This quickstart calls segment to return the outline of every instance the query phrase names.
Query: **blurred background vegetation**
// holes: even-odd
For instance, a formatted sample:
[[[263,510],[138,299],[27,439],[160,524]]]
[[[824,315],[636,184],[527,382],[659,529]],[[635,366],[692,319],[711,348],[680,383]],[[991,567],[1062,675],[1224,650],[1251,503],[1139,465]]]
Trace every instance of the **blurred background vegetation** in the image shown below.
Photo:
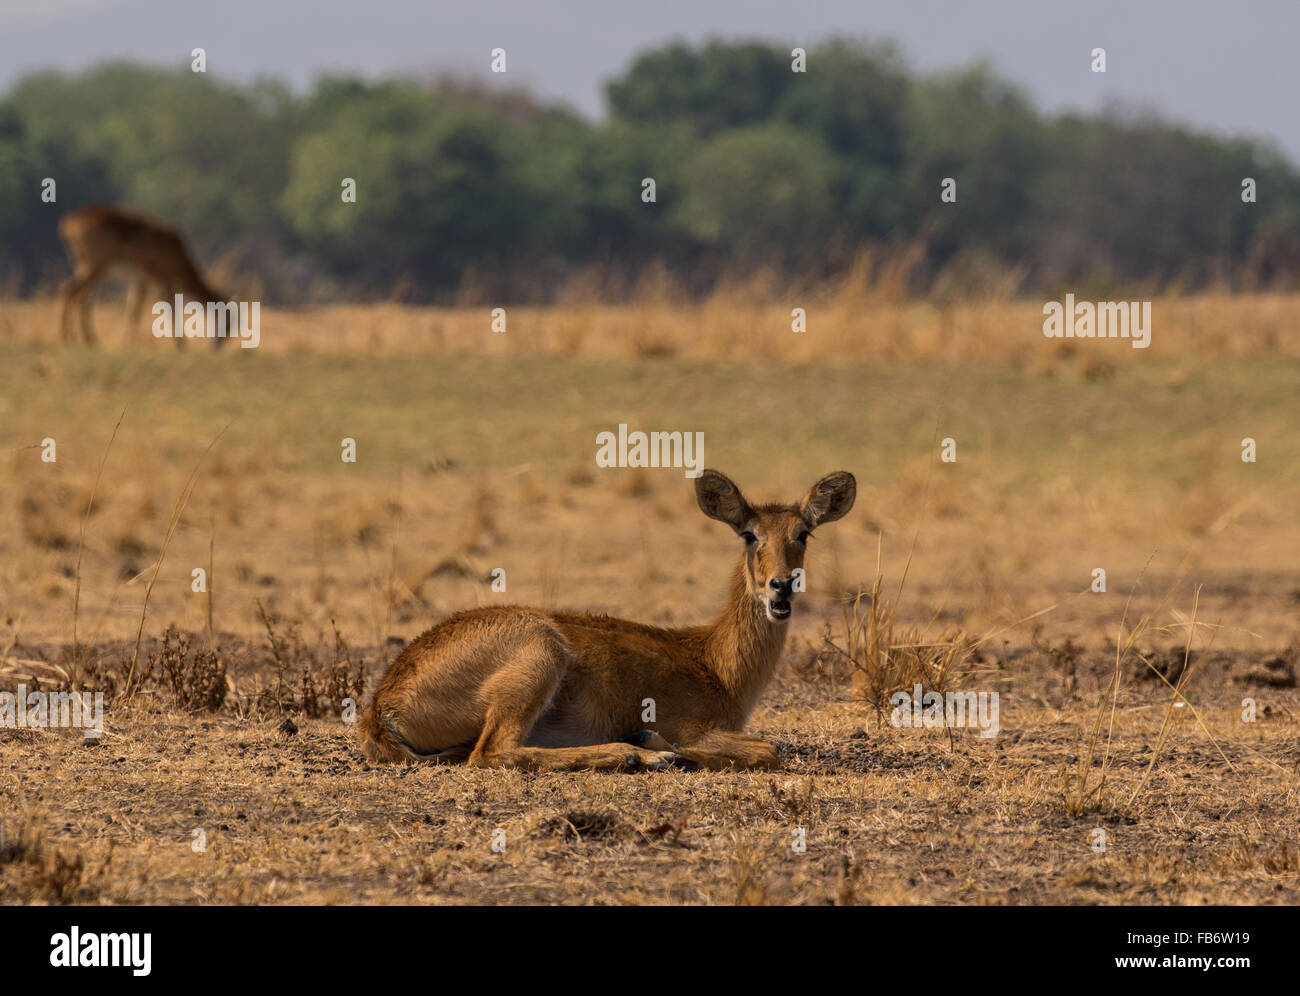
[[[305,95],[270,80],[240,87],[200,74],[112,62],[74,76],[51,72],[27,76],[0,99],[0,293],[48,292],[69,272],[54,231],[58,215],[90,202],[126,203],[175,223],[205,265],[238,276],[246,294],[287,305],[340,299],[439,302],[546,302],[568,293],[619,301],[653,277],[687,294],[704,294],[733,279],[781,289],[848,274],[868,246],[907,260],[906,282],[914,292],[969,295],[1009,277],[1021,292],[1102,294],[1113,287],[1233,288],[1291,275],[1276,260],[1300,227],[1300,173],[1270,142],[1210,135],[1118,108],[1093,116],[1041,115],[1027,96],[983,64],[941,75],[916,74],[890,45],[834,40],[808,50],[808,73],[791,73],[789,48],[762,43],[673,44],[647,51],[607,85],[608,117],[598,123],[493,81],[323,78]],[[940,202],[942,178],[957,179],[957,204]],[[38,197],[45,176],[57,180],[57,205]],[[1259,203],[1242,203],[1244,177],[1258,181]],[[357,203],[341,202],[342,178],[357,180]],[[643,177],[657,181],[657,202],[641,201]]]

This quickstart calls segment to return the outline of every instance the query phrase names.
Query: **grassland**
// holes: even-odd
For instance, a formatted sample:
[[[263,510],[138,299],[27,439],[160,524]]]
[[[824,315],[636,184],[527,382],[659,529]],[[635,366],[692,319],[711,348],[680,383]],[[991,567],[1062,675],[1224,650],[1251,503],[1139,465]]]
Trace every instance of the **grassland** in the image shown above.
[[[940,902],[1295,903],[1300,897],[1296,709],[1300,448],[1295,430],[1300,338],[1295,296],[1161,298],[1149,351],[1120,342],[1049,343],[1035,304],[1000,299],[965,307],[903,300],[876,284],[810,296],[808,333],[789,332],[790,306],[724,294],[704,303],[512,309],[505,336],[488,331],[487,309],[347,308],[263,315],[263,348],[217,354],[144,340],[129,349],[110,335],[116,313],[100,308],[106,348],[55,347],[51,301],[0,305],[0,689],[37,678],[110,692],[105,742],[89,748],[75,732],[0,731],[0,900],[11,902]],[[682,774],[544,776],[453,768],[367,769],[333,703],[361,674],[367,693],[403,642],[454,609],[503,601],[603,610],[667,625],[699,622],[718,607],[736,541],[698,513],[683,471],[596,468],[595,434],[618,427],[704,432],[704,462],[732,474],[755,498],[792,499],[818,475],[843,466],[861,482],[854,513],[817,537],[783,672],[750,724],[780,744],[784,769],[775,775]],[[882,534],[886,585],[904,626],[983,638],[963,687],[1000,692],[1001,735],[894,729],[856,690],[851,669],[824,641],[843,643],[841,598],[873,583]],[[168,657],[159,641],[169,623],[193,637],[189,655]],[[226,687],[219,710],[205,710],[195,688],[219,672]],[[122,694],[143,614],[140,688]],[[1177,683],[1190,633],[1192,651],[1181,699],[1155,670]],[[169,541],[169,524],[193,472],[194,486]],[[210,571],[207,593],[190,590],[195,567]],[[344,437],[357,440],[357,463],[339,459]],[[956,440],[956,463],[938,460],[942,439]],[[507,571],[505,595],[487,584],[494,567]],[[1256,440],[1258,461],[1242,462],[1242,438]],[[1094,568],[1107,570],[1106,593],[1090,590]],[[790,850],[795,827],[807,831],[807,852]],[[1245,697],[1257,703],[1256,723],[1241,722]],[[57,462],[41,461],[44,439],[56,440]],[[496,828],[506,830],[505,853],[489,849]]]

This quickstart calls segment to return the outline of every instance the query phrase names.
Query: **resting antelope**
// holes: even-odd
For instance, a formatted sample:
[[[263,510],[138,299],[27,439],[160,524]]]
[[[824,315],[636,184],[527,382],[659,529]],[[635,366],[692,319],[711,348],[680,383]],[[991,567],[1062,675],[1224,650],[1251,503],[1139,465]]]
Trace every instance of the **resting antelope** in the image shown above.
[[[144,216],[118,207],[90,206],[69,213],[59,220],[58,233],[74,269],[74,275],[60,287],[63,301],[60,323],[62,338],[70,342],[74,334],[68,322],[73,304],[79,302],[81,333],[86,345],[94,342],[90,311],[93,289],[109,268],[120,264],[133,270],[127,298],[126,329],[127,339],[139,325],[149,284],[157,285],[168,297],[179,292],[204,303],[229,299],[208,285],[195,267],[179,235],[172,228]],[[222,343],[221,337],[213,337],[214,348]],[[177,337],[178,346],[184,338]]]
[[[668,630],[610,617],[518,607],[481,608],[454,614],[413,641],[388,669],[358,727],[366,756],[377,761],[437,760],[548,771],[595,769],[659,768],[676,763],[714,769],[776,767],[777,753],[772,745],[741,730],[776,668],[785,641],[797,568],[801,568],[811,531],[846,514],[855,502],[856,484],[853,475],[840,471],[820,479],[797,505],[750,505],[730,479],[706,469],[694,486],[703,513],[730,526],[745,543],[721,615],[710,625]],[[655,723],[642,722],[644,699],[654,699]]]

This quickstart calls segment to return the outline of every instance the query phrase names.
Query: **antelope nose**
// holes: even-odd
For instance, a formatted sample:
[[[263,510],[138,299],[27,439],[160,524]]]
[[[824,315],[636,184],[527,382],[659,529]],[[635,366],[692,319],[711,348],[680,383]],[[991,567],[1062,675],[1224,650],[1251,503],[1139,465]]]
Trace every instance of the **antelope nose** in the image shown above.
[[[775,594],[783,598],[789,594],[792,587],[792,581],[788,579],[773,578],[769,581],[769,585]]]

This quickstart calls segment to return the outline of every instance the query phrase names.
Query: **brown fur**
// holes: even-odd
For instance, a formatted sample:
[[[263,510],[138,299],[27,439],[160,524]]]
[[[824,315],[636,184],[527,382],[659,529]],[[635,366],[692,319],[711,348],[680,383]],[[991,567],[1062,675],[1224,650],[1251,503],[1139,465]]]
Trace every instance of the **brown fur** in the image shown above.
[[[366,755],[375,761],[466,761],[477,766],[512,766],[540,770],[615,769],[664,766],[684,761],[712,769],[776,767],[776,748],[740,731],[776,669],[786,636],[790,591],[772,587],[773,580],[786,584],[803,564],[806,536],[818,525],[840,518],[851,509],[857,489],[852,475],[839,471],[818,481],[799,505],[750,506],[733,483],[716,471],[706,470],[696,482],[697,500],[703,512],[728,524],[747,542],[732,576],[725,609],[713,623],[692,628],[664,629],[610,617],[518,607],[479,608],[451,616],[413,641],[388,669],[358,727]],[[655,722],[642,721],[646,698],[655,700]]]
[[[86,345],[95,342],[90,315],[91,296],[98,281],[115,264],[125,265],[135,271],[128,292],[126,315],[128,339],[140,323],[148,287],[152,283],[169,296],[179,292],[201,302],[228,300],[203,280],[175,230],[154,220],[122,208],[94,205],[70,213],[61,218],[57,230],[75,272],[62,286],[61,334],[66,342],[74,337],[68,320],[74,303],[80,302],[81,335]],[[220,346],[222,338],[213,338],[213,346]]]

